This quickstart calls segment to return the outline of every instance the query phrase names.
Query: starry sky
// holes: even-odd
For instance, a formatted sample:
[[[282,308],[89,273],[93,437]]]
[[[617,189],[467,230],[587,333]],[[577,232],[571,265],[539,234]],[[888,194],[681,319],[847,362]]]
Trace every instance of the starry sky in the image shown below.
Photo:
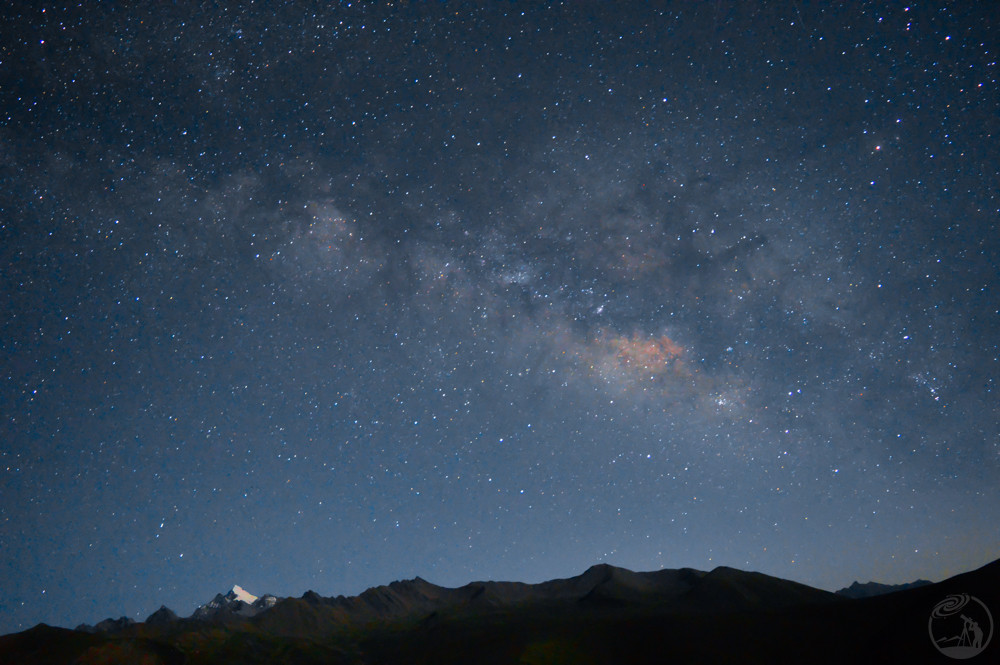
[[[142,9],[112,2],[72,6],[23,2],[0,19],[0,632],[126,616],[141,620],[164,603],[183,615],[237,583],[254,593],[338,595],[417,575],[448,587],[483,579],[533,581],[572,576],[601,561],[637,570],[728,565],[834,589],[859,581],[940,580],[1000,557],[1000,299],[998,17],[989,3],[680,3],[317,3],[178,3]]]

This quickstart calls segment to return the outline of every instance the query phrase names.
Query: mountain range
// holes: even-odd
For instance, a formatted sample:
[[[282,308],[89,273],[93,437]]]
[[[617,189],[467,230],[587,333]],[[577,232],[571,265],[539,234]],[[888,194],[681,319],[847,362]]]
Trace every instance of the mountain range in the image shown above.
[[[927,580],[919,579],[910,583],[891,585],[884,584],[871,581],[863,584],[856,581],[849,586],[836,591],[835,593],[842,596],[850,598],[863,598],[876,596],[903,590],[932,584],[932,582]]]
[[[27,631],[0,637],[0,664],[57,664],[135,663],[193,665],[205,663],[279,663],[377,665],[395,663],[694,663],[731,663],[949,662],[928,632],[929,620],[943,600],[958,594],[972,595],[983,607],[1000,612],[1000,561],[935,584],[924,581],[899,587],[857,583],[835,594],[764,574],[721,567],[708,572],[685,568],[639,573],[601,563],[578,576],[535,584],[512,582],[476,582],[450,589],[417,578],[372,588],[355,597],[324,597],[310,590],[298,598],[256,597],[238,586],[217,596],[184,619],[163,606],[141,623],[124,618],[69,630],[41,624]],[[991,617],[980,622],[988,631],[980,662],[1000,662],[1000,638],[994,639]]]

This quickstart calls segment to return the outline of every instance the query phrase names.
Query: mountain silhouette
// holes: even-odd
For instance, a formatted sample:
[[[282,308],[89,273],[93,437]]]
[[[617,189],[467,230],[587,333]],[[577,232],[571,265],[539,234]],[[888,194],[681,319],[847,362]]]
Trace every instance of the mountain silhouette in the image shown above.
[[[577,576],[535,584],[512,582],[474,582],[458,588],[441,587],[418,577],[369,589],[356,597],[324,597],[310,590],[298,598],[262,597],[249,604],[236,591],[219,595],[186,619],[163,607],[141,623],[112,619],[73,631],[42,624],[23,632],[0,637],[0,665],[127,663],[175,664],[256,663],[383,665],[394,663],[486,663],[738,663],[946,662],[928,635],[928,621],[934,608],[952,594],[971,594],[986,607],[1000,613],[1000,565],[1000,561],[935,584],[925,584],[869,597],[851,598],[771,576],[724,567],[707,572],[687,568],[640,573],[602,563]],[[994,638],[979,658],[983,662],[998,662],[1000,638]]]
[[[920,579],[913,582],[902,584],[891,585],[883,584],[871,581],[863,584],[856,581],[849,586],[834,592],[838,595],[850,598],[863,598],[876,596],[916,587],[932,584],[933,583],[927,580]]]

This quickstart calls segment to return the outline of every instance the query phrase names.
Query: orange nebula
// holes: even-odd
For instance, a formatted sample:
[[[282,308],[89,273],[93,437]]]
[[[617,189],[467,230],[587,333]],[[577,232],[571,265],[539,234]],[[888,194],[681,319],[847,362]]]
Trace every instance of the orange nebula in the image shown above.
[[[631,338],[625,337],[616,337],[611,339],[610,343],[620,364],[633,369],[639,369],[657,373],[669,370],[679,372],[683,369],[683,347],[677,343],[665,334],[657,338],[642,338],[636,333]]]
[[[687,413],[736,422],[745,417],[751,393],[749,386],[727,371],[706,372],[696,363],[687,362],[693,352],[667,334],[649,335],[639,331],[627,336],[603,328],[586,337],[579,336],[567,325],[554,325],[549,332],[550,343],[559,351],[559,357],[570,364],[570,369],[579,372],[573,376],[589,378],[615,398],[627,398],[634,404],[653,409],[688,408]]]

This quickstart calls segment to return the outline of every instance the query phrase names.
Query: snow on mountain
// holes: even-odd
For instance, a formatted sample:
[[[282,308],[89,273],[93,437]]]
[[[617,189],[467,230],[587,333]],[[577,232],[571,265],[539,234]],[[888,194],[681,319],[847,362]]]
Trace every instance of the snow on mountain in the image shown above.
[[[212,600],[196,609],[190,618],[202,620],[227,620],[237,618],[247,618],[252,617],[273,606],[278,600],[275,596],[268,594],[258,597],[248,592],[239,585],[234,585],[227,594],[217,594]]]
[[[231,598],[233,600],[239,600],[251,605],[259,598],[251,594],[238,585],[234,585],[231,591],[227,594],[227,598]]]

